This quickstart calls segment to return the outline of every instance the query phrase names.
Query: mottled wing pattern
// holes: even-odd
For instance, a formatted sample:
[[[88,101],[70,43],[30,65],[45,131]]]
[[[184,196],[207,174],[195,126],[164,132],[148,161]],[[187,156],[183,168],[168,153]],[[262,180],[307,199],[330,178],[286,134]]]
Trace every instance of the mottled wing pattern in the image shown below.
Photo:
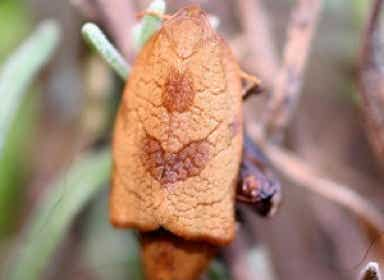
[[[139,55],[124,93],[115,125],[113,148],[114,170],[110,205],[112,224],[123,227],[135,227],[142,231],[149,231],[162,227],[186,239],[206,240],[216,244],[224,244],[232,240],[234,233],[234,184],[237,176],[241,155],[242,139],[241,89],[238,66],[226,44],[208,27],[205,21],[180,17],[168,23],[152,38]],[[174,39],[179,29],[191,31],[196,37],[193,42],[184,42],[192,39]]]

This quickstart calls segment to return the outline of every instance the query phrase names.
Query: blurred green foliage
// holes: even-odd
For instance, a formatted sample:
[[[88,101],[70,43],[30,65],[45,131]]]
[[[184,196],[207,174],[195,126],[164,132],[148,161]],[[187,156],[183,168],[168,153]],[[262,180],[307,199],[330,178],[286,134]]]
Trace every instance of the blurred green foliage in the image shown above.
[[[11,233],[16,228],[18,221],[19,214],[22,204],[22,200],[25,181],[25,177],[28,173],[30,168],[28,160],[30,152],[31,144],[33,143],[37,121],[39,102],[39,97],[38,90],[34,89],[29,95],[25,96],[12,124],[13,129],[11,129],[7,136],[4,147],[4,151],[0,159],[0,241]]]
[[[56,22],[52,21],[44,21],[36,29],[6,60],[1,67],[0,72],[0,94],[1,98],[0,109],[0,156],[3,150],[3,145],[8,131],[12,128],[11,124],[18,109],[23,96],[31,83],[43,66],[47,63],[58,43],[59,37],[59,28]]]
[[[108,192],[104,192],[102,196],[93,203],[86,221],[84,228],[85,230],[83,246],[84,258],[90,270],[96,274],[98,279],[128,279],[143,280],[139,251],[139,243],[136,234],[133,230],[119,229],[112,228],[109,222],[108,211]]]
[[[368,14],[371,2],[364,0],[352,0],[352,6],[354,14],[355,23],[360,26],[363,24],[365,19]]]
[[[0,32],[0,65],[2,63],[9,52],[20,42],[21,38],[23,38],[27,35],[31,25],[30,18],[27,12],[27,8],[24,1],[18,0],[0,0],[0,17],[1,21]]]
[[[74,218],[87,202],[104,188],[103,183],[108,180],[110,172],[111,163],[109,149],[101,151],[89,153],[76,160],[68,170],[58,178],[57,182],[48,188],[47,192],[41,201],[37,210],[31,218],[25,232],[24,242],[20,243],[20,247],[17,253],[12,260],[4,279],[17,280],[24,280],[41,279],[41,275],[44,269],[47,265],[55,249],[66,233]]]
[[[20,107],[17,111],[11,126],[16,129],[12,129],[5,140],[4,147],[4,152],[0,158],[0,240],[7,236],[15,228],[18,218],[22,193],[22,186],[27,169],[26,155],[29,139],[33,133],[37,113],[36,104],[37,89],[34,89],[33,96],[31,95],[24,98]],[[0,2],[0,16],[1,20],[0,35],[0,66],[6,57],[20,42],[28,32],[30,28],[30,20],[27,13],[24,1],[18,0],[4,0]]]
[[[207,277],[211,280],[230,280],[230,276],[228,272],[222,263],[215,260],[211,262],[210,266],[207,271]]]
[[[44,66],[50,57],[58,42],[59,30],[55,22],[48,21],[41,24],[32,35],[21,44],[6,60],[1,66],[0,71],[0,94],[1,98],[0,109],[0,207],[0,239],[6,235],[12,227],[12,221],[17,220],[18,204],[20,200],[20,190],[23,182],[23,178],[26,158],[25,151],[26,146],[31,142],[33,133],[32,128],[34,123],[35,115],[33,98],[25,100],[30,85],[42,66]],[[23,102],[25,99],[24,106],[20,107]]]

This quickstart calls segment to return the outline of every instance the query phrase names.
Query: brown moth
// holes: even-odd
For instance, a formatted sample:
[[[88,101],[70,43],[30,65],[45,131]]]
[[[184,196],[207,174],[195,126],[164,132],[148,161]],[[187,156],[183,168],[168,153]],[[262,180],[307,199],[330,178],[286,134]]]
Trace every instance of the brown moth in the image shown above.
[[[110,217],[112,224],[118,227],[131,227],[143,232],[153,231],[161,228],[185,240],[202,241],[217,245],[224,245],[233,240],[235,231],[234,198],[243,142],[241,72],[238,65],[226,43],[211,27],[206,14],[198,6],[190,6],[180,10],[166,21],[158,32],[151,37],[138,56],[125,89],[115,125],[113,141],[113,183],[110,199]]]

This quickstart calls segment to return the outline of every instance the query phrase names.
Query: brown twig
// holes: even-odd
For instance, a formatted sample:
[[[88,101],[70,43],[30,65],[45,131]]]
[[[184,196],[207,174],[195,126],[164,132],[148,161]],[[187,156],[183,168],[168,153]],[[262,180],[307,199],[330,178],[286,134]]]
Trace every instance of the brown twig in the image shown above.
[[[366,267],[361,271],[360,280],[380,280],[381,278],[381,276],[378,264],[374,262],[369,262]]]
[[[312,191],[344,207],[349,210],[362,220],[368,227],[371,233],[374,233],[373,239],[380,237],[384,231],[384,221],[383,214],[372,205],[372,203],[366,200],[349,187],[331,180],[322,176],[316,169],[312,167],[306,162],[289,152],[270,144],[264,144],[263,149],[274,167],[278,169],[283,175],[300,186],[303,186]]]
[[[240,14],[240,18],[245,34],[245,38],[248,44],[250,52],[245,67],[259,76],[262,81],[264,86],[271,89],[271,87],[278,69],[278,64],[275,47],[272,38],[267,14],[260,0],[238,0],[238,6]]]
[[[269,144],[259,135],[257,126],[251,126],[248,131],[251,138],[262,148],[272,165],[282,173],[286,177],[300,186],[305,187],[309,190],[322,196],[344,207],[349,210],[362,220],[368,228],[369,234],[374,241],[383,235],[384,231],[384,217],[382,213],[372,205],[372,203],[366,200],[349,187],[326,178],[317,170],[306,162],[290,152],[271,144]]]
[[[359,80],[360,94],[362,98],[362,112],[367,125],[366,126],[368,136],[375,153],[383,168],[384,166],[384,86],[384,73],[383,69],[384,65],[383,56],[384,52],[380,35],[380,18],[383,7],[384,0],[375,0],[372,5],[371,12],[366,25],[360,59]]]
[[[273,93],[261,125],[265,127],[268,134],[278,136],[288,123],[299,99],[304,70],[310,49],[310,45],[317,22],[317,20],[322,4],[322,0],[298,0],[290,20],[287,31],[287,41],[284,49],[283,62],[275,80],[273,87]]]
[[[92,20],[96,20],[100,15],[99,16],[99,12],[95,6],[92,0],[70,0],[70,2],[82,15],[88,19]]]
[[[112,34],[119,48],[128,60],[132,60],[133,56],[132,49],[132,40],[131,31],[133,26],[135,22],[135,15],[136,11],[132,5],[132,1],[122,0],[95,0],[99,6],[102,13],[103,18],[108,28]]]
[[[130,61],[132,60],[134,56],[131,32],[133,26],[136,20],[136,11],[131,1],[125,0],[70,0],[73,5],[86,17],[93,20],[97,20],[101,22],[111,34],[115,41],[118,47],[126,58]]]

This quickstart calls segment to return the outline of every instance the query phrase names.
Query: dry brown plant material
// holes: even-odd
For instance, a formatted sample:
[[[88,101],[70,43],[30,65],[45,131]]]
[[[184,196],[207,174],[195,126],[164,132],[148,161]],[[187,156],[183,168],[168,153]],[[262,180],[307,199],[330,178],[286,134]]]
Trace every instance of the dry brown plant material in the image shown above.
[[[282,66],[278,72],[273,84],[272,97],[268,105],[268,109],[263,118],[263,125],[267,134],[278,139],[281,138],[281,134],[288,124],[291,119],[299,100],[305,68],[309,54],[311,43],[317,23],[318,16],[321,10],[322,4],[322,0],[298,0],[293,12],[287,30],[287,41],[284,47]]]
[[[371,12],[366,25],[360,61],[359,78],[360,94],[362,98],[362,110],[366,124],[367,134],[375,153],[382,167],[384,167],[384,87],[383,56],[383,41],[380,32],[384,31],[383,30],[379,20],[382,16],[383,4],[384,1],[380,0],[376,0],[372,5]]]

